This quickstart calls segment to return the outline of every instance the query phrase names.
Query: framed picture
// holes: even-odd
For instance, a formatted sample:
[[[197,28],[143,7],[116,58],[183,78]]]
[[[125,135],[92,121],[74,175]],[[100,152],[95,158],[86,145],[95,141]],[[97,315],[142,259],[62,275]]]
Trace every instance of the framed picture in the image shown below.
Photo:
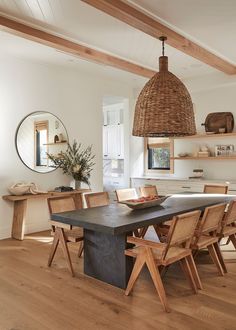
[[[215,148],[215,155],[216,157],[221,156],[232,156],[232,155],[234,152],[234,145],[216,145]]]

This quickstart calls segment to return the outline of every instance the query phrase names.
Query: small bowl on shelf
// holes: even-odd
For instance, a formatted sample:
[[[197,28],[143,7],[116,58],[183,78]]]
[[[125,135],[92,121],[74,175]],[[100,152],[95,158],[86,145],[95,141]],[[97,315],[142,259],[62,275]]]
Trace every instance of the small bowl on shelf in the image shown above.
[[[178,157],[189,157],[190,155],[191,154],[184,152],[182,152],[178,154]]]

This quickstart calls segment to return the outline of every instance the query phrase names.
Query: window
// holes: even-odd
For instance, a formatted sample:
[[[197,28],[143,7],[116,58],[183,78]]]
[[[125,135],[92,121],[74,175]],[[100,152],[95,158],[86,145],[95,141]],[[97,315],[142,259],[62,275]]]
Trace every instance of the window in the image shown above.
[[[48,133],[48,123],[47,121],[44,121],[40,122],[35,122],[35,165],[38,166],[46,166],[48,165],[47,154]]]
[[[173,173],[173,160],[170,159],[173,155],[173,141],[168,138],[149,138],[145,140],[146,160],[146,172],[151,172],[153,173],[154,171],[162,173]]]

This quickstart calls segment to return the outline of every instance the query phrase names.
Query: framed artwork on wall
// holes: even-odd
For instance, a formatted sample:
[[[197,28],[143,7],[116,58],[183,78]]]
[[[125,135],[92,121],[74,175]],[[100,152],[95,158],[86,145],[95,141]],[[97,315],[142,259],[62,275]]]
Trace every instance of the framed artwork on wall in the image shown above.
[[[225,156],[233,156],[234,152],[234,145],[216,145],[215,148],[215,155],[216,157]]]

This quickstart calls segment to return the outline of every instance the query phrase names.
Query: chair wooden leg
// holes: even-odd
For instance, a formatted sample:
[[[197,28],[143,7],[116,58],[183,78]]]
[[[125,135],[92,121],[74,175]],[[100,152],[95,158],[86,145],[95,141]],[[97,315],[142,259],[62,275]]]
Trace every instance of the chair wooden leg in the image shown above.
[[[150,273],[156,289],[159,296],[161,302],[166,312],[170,312],[170,309],[167,300],[165,291],[160,274],[158,269],[155,263],[152,252],[150,248],[146,248],[146,263]]]
[[[55,232],[52,245],[51,248],[48,261],[48,267],[50,267],[54,258],[58,245],[59,241],[59,231],[57,230],[55,230]]]
[[[192,289],[195,294],[197,294],[198,291],[197,288],[192,272],[187,259],[185,258],[184,258],[180,260],[180,263],[184,273],[185,273],[186,277],[189,282]]]
[[[230,242],[230,238],[229,236],[225,245],[228,245]]]
[[[66,259],[68,266],[69,269],[73,277],[74,277],[74,271],[72,265],[71,259],[68,248],[67,242],[63,228],[57,228],[58,231],[59,229],[59,240],[61,244],[65,259]]]
[[[199,252],[199,250],[192,250],[192,254],[194,259],[196,259],[197,256]]]
[[[216,252],[221,265],[224,272],[225,273],[227,273],[228,272],[225,264],[224,259],[219,246],[219,243],[214,243],[214,247]]]
[[[137,229],[133,231],[134,236],[139,238],[140,236],[138,229]]]
[[[125,291],[125,295],[129,295],[140,273],[145,263],[145,255],[144,253],[140,253],[137,257],[135,261],[135,262],[129,281],[127,287]]]
[[[85,242],[81,241],[79,246],[78,255],[79,259],[81,257],[84,249],[84,243]]]
[[[158,229],[158,225],[153,225],[153,227],[159,240],[160,240],[161,235],[160,234],[159,230]]]
[[[236,248],[236,237],[233,233],[233,235],[230,235],[229,238],[234,246],[235,250]]]
[[[193,258],[192,253],[191,255],[187,257],[188,262],[193,276],[195,282],[198,289],[201,290],[203,289],[201,281],[199,275],[195,262]]]
[[[224,276],[224,272],[223,270],[220,262],[215,249],[213,245],[214,244],[207,246],[210,255],[217,268],[219,272],[220,276]]]
[[[166,272],[166,268],[168,268],[162,265],[161,264],[158,268],[161,278],[162,276],[163,278]]]

